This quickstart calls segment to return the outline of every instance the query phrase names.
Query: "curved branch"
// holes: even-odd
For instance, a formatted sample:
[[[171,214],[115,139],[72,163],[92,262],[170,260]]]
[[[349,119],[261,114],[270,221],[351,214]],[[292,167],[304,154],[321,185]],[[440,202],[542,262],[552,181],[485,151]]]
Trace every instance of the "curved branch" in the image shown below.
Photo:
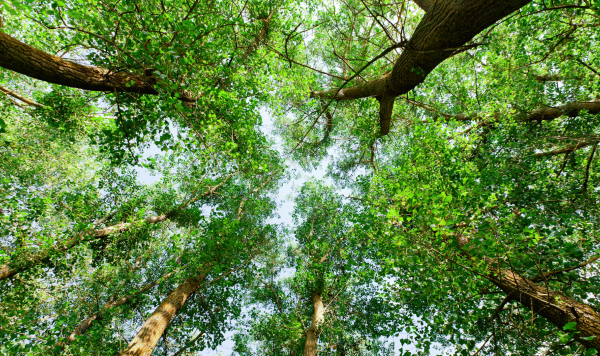
[[[103,68],[83,65],[60,58],[34,48],[0,31],[0,67],[5,68],[30,77],[50,83],[62,85],[69,87],[93,91],[112,92],[117,91],[144,94],[158,95],[160,93],[155,88],[157,81],[155,76],[142,75],[120,72],[116,72]],[[185,102],[193,102],[197,101],[187,92],[179,92],[178,98]]]

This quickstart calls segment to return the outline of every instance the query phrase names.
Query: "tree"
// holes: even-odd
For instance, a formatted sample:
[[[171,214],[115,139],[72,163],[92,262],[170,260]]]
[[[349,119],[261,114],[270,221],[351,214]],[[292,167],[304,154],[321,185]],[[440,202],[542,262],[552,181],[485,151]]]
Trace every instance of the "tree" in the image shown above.
[[[355,212],[329,187],[318,181],[310,181],[302,186],[295,200],[293,243],[276,251],[262,260],[261,267],[257,272],[255,285],[251,291],[253,309],[249,313],[247,333],[238,335],[238,352],[243,355],[259,354],[268,355],[298,355],[313,356],[319,354],[341,353],[348,355],[388,355],[394,353],[379,341],[380,337],[388,336],[395,327],[395,308],[378,295],[384,283],[377,275],[378,265],[369,262],[377,251],[367,248],[362,235],[355,232],[361,226],[353,224],[352,218]],[[249,344],[254,344],[255,352],[251,351]],[[292,269],[293,275],[285,277]]]
[[[379,354],[390,352],[378,338],[408,331],[404,353],[430,354],[435,348],[462,354],[594,354],[600,347],[598,197],[598,71],[599,5],[588,0],[549,1],[479,0],[244,2],[155,1],[93,2],[30,0],[3,4],[0,43],[0,150],[0,289],[0,352],[7,354],[184,354],[217,345],[245,308],[257,307],[237,339],[238,353]],[[298,194],[294,237],[269,222],[276,214],[276,192],[287,173],[285,157],[307,169],[329,160],[329,175],[347,199],[319,183],[306,184]],[[275,118],[275,143],[262,132],[259,108],[267,107]],[[136,182],[141,168],[159,176],[152,186]],[[275,148],[281,138],[286,155]]]

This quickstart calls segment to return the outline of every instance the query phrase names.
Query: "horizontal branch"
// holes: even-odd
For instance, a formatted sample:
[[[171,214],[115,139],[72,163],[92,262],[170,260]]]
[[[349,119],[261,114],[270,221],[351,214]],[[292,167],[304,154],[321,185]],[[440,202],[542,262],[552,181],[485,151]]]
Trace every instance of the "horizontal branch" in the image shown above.
[[[551,151],[539,153],[535,154],[536,157],[544,157],[553,156],[557,155],[570,153],[578,149],[580,149],[591,145],[596,144],[596,142],[582,141],[574,145],[573,145],[563,148]]]
[[[154,88],[158,84],[156,77],[149,75],[139,75],[123,72],[116,72],[103,68],[83,65],[54,56],[30,46],[0,31],[0,66],[32,78],[51,83],[85,90],[107,92],[126,92],[144,94],[158,95],[160,93]],[[193,102],[197,101],[187,92],[179,92],[178,98],[185,102]]]
[[[544,121],[550,121],[562,116],[575,117],[579,115],[584,110],[593,115],[596,115],[600,113],[600,100],[591,100],[593,101],[579,102],[574,102],[554,107],[549,106],[541,108],[528,112],[524,112],[516,114],[515,117],[517,121],[525,122]],[[459,114],[455,115],[444,113],[430,105],[409,99],[405,99],[408,103],[422,108],[426,110],[434,112],[448,121],[454,120],[457,121],[464,121],[481,120],[484,118],[480,115],[464,114]]]

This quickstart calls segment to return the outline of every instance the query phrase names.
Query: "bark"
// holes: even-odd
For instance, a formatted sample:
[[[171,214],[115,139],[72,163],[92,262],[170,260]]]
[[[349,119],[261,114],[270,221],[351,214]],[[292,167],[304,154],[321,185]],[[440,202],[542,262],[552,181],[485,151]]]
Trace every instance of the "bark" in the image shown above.
[[[0,85],[0,92],[2,92],[15,98],[31,106],[33,106],[39,108],[44,108],[44,105],[38,103],[28,99],[22,96],[17,93],[6,88]]]
[[[32,47],[0,31],[0,66],[32,78],[59,85],[86,90],[108,92],[129,92],[133,93],[157,95],[158,91],[154,88],[158,81],[154,76],[140,75],[122,72],[116,72],[103,68],[83,65],[62,59]],[[183,92],[179,94],[179,99],[186,102],[195,102],[188,92]]]
[[[144,224],[153,224],[162,222],[168,219],[174,212],[161,215],[147,218],[147,219],[136,221],[129,223],[122,223],[101,229],[93,230],[87,230],[76,235],[68,239],[64,242],[56,246],[39,253],[36,255],[24,258],[19,261],[15,261],[0,267],[0,281],[12,277],[18,273],[26,270],[36,265],[47,261],[53,256],[57,254],[61,254],[73,248],[82,242],[90,239],[98,239],[105,238],[115,233],[122,233],[136,226],[140,226]]]
[[[550,289],[522,276],[514,271],[498,267],[495,259],[491,258],[489,280],[507,294],[507,298],[518,302],[526,308],[541,316],[561,329],[569,322],[577,322],[576,328],[579,333],[575,335],[575,339],[587,348],[592,347],[600,351],[600,316],[589,306],[559,292]],[[472,260],[468,248],[463,248],[469,243],[469,238],[461,234],[457,239],[458,245],[462,250],[462,255]],[[588,341],[580,338],[594,336],[592,340]]]
[[[109,309],[127,304],[135,298],[151,289],[172,275],[173,275],[173,271],[163,276],[159,279],[144,286],[128,296],[116,299],[112,298],[107,301],[101,310],[89,317],[79,324],[63,343],[59,345],[61,349],[75,341],[77,337],[85,333],[92,325],[94,321],[101,320],[104,313]]]
[[[525,308],[530,309],[550,322],[554,324],[562,330],[565,325],[570,322],[577,322],[576,328],[579,333],[575,335],[575,339],[587,348],[594,348],[600,351],[600,315],[589,306],[565,295],[549,289],[521,276],[517,273],[506,269],[499,269],[496,274],[492,277],[492,282],[508,295],[510,299],[514,300],[522,304]],[[588,341],[580,338],[594,336],[592,340]]]
[[[206,277],[206,272],[201,275],[189,277],[170,294],[163,301],[154,312],[146,321],[132,341],[129,344],[126,350],[121,353],[122,356],[148,356],[151,354],[159,340],[170,323],[189,297],[198,290],[202,282]]]
[[[391,124],[391,117],[393,112],[394,100],[396,98],[389,96],[385,96],[378,99],[380,106],[380,114],[379,112],[380,120],[380,135],[387,135],[389,132]]]
[[[391,72],[377,79],[352,87],[338,91],[337,89],[319,92],[313,92],[312,96],[342,100],[350,100],[368,97],[396,97],[406,93],[422,83],[430,72],[442,62],[459,50],[476,35],[489,26],[530,2],[530,0],[439,0],[426,13],[395,64]],[[382,127],[383,135],[386,127]]]
[[[54,255],[64,253],[84,241],[104,238],[116,233],[121,233],[127,231],[136,226],[140,226],[146,224],[156,224],[167,220],[176,214],[178,210],[184,208],[190,204],[197,201],[201,198],[214,194],[216,189],[224,185],[233,175],[237,174],[238,170],[230,174],[220,183],[214,186],[209,186],[206,191],[192,199],[183,206],[164,214],[128,223],[122,223],[101,229],[93,230],[92,229],[84,231],[70,238],[56,246],[39,253],[36,255],[20,258],[16,261],[12,261],[5,265],[0,266],[0,281],[11,277],[36,265],[48,261]],[[96,226],[108,220],[102,219],[93,225]],[[107,219],[115,213],[111,214],[105,218]]]
[[[321,294],[318,290],[312,294],[311,298],[313,303],[313,314],[312,323],[306,334],[306,339],[304,351],[303,356],[317,356],[317,346],[319,334],[320,330],[318,329],[324,320],[324,306],[322,300]]]
[[[575,102],[555,107],[546,107],[535,110],[529,113],[517,116],[517,119],[524,121],[547,121],[552,120],[564,115],[564,116],[575,117],[579,115],[581,111],[586,110],[591,114],[595,115],[600,113],[600,99],[587,102]]]
[[[528,112],[518,113],[515,117],[517,121],[525,122],[544,121],[550,121],[562,116],[575,117],[579,115],[582,111],[587,110],[589,114],[596,115],[600,113],[600,100],[591,100],[593,101],[581,102],[574,102],[554,107],[549,106],[541,108]],[[436,113],[440,116],[449,121],[452,120],[461,121],[482,120],[482,116],[465,114],[452,115],[444,113],[429,105],[409,99],[405,100],[411,104]]]
[[[434,0],[414,0],[414,1],[422,10],[426,12],[427,11],[433,6],[434,2]]]

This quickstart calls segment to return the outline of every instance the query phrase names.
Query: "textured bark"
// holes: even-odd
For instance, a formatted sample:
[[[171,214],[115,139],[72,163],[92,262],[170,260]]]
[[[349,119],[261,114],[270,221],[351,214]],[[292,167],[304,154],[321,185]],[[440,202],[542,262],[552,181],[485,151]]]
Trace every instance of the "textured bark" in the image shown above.
[[[600,113],[600,100],[594,100],[586,102],[574,102],[554,107],[549,106],[537,109],[530,112],[526,112],[518,113],[515,117],[517,121],[525,122],[544,121],[550,121],[562,116],[577,117],[584,109],[590,114],[596,115]],[[462,121],[483,120],[483,117],[476,115],[461,114],[455,115],[446,114],[427,104],[409,99],[405,99],[408,103],[422,108],[426,110],[434,112],[441,117],[449,121],[451,120]],[[498,115],[496,115],[496,120],[498,120]]]
[[[490,265],[489,280],[507,294],[508,298],[518,302],[526,308],[541,316],[561,329],[569,322],[577,322],[576,328],[579,333],[575,335],[575,339],[587,348],[592,347],[600,351],[600,315],[587,305],[556,291],[551,290],[545,286],[540,285],[529,279],[523,277],[516,272],[498,267],[495,259],[489,259]],[[470,259],[469,248],[463,248],[471,241],[466,235],[459,235],[457,239],[458,245],[462,250],[462,255]],[[580,338],[594,336],[592,340],[588,341]]]
[[[93,91],[116,92],[114,91],[157,95],[158,91],[154,88],[158,80],[153,76],[137,75],[130,73],[116,72],[103,68],[83,65],[62,59],[32,47],[0,31],[0,67],[2,67],[45,82],[62,85],[69,87]],[[196,101],[186,92],[179,95],[180,100],[188,102]]]
[[[121,353],[122,356],[147,356],[151,354],[159,340],[170,323],[189,297],[198,290],[202,282],[206,277],[206,272],[198,277],[189,277],[170,294],[163,301],[154,312],[146,321],[132,341],[129,344],[126,350]]]
[[[326,91],[314,92],[310,95],[325,98],[332,98],[338,100],[350,100],[368,97],[396,97],[406,93],[422,83],[430,72],[442,62],[459,50],[476,35],[489,26],[530,2],[532,0],[438,0],[426,13],[395,64],[391,72],[381,77],[350,88],[340,90],[334,89]]]
[[[423,11],[427,11],[431,8],[434,3],[434,0],[414,0],[414,1]]]
[[[517,120],[528,121],[548,121],[564,116],[574,117],[579,115],[581,111],[586,110],[591,114],[597,115],[596,114],[600,113],[600,99],[587,102],[575,102],[555,107],[546,107],[538,109],[526,114],[517,115]]]
[[[380,110],[379,114],[380,118],[380,135],[387,135],[389,132],[391,124],[391,117],[393,112],[394,100],[395,98],[390,96],[386,96],[381,98],[377,98],[380,104]]]
[[[313,304],[313,314],[312,323],[310,327],[306,333],[306,339],[304,351],[303,356],[317,356],[317,346],[319,334],[320,330],[318,329],[324,320],[324,306],[322,300],[321,293],[317,291],[313,293],[311,297]]]
[[[110,298],[104,305],[101,310],[89,317],[79,324],[63,343],[59,345],[61,349],[75,341],[77,337],[85,333],[92,325],[94,321],[102,319],[103,313],[112,308],[128,304],[131,300],[153,288],[164,280],[173,275],[173,271],[163,276],[157,280],[144,286],[128,296],[116,299]]]
[[[503,269],[499,269],[492,279],[493,283],[510,296],[510,299],[517,301],[527,308],[554,324],[562,330],[565,325],[570,322],[577,322],[576,328],[579,332],[574,338],[588,348],[594,348],[600,351],[600,315],[589,306],[556,291],[550,290],[527,279],[512,271]],[[596,336],[588,342],[580,337]]]

